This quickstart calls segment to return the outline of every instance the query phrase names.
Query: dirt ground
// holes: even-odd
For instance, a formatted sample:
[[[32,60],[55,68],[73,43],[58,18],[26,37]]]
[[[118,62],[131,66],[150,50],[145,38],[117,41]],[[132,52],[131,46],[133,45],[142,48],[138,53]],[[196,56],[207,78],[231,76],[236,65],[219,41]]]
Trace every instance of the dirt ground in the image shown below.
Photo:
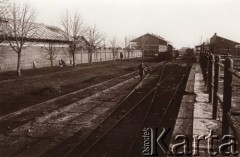
[[[89,67],[89,63],[78,64],[74,69],[72,66],[61,67],[61,69],[59,66],[47,67],[35,69],[23,69],[21,70],[22,74],[23,75],[19,78],[16,71],[12,71],[2,72],[0,74],[0,81],[10,80],[17,79],[22,79],[32,77],[37,77],[42,75],[51,74],[49,75],[56,73],[61,73],[65,72],[74,71],[86,68],[108,65],[113,63],[113,61],[107,61],[103,62],[98,62],[94,63],[90,66]],[[119,62],[119,59],[118,61],[115,62]],[[130,59],[133,60],[135,59]]]
[[[75,68],[69,67],[61,68],[57,67],[23,71],[23,76],[20,78],[16,78],[15,72],[11,72],[5,73],[0,74],[0,111],[0,115],[4,115],[36,104],[80,89],[102,82],[110,79],[139,69],[137,67],[143,60],[141,59],[133,59],[129,60],[112,62],[107,62],[97,63],[91,66],[87,65],[82,65]],[[152,65],[157,63],[150,60],[152,59],[144,60],[147,65]],[[12,80],[5,82],[6,79],[12,79]]]

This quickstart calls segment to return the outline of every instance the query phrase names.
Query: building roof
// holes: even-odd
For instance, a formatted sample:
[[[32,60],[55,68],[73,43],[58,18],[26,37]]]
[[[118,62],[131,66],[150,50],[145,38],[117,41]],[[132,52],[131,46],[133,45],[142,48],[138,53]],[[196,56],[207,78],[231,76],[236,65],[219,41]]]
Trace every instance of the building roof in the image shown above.
[[[132,40],[131,42],[136,42],[143,37],[147,35],[149,35],[161,40],[166,41],[164,42],[171,43],[162,37],[158,35],[154,34],[147,33],[137,38]]]
[[[240,45],[240,43],[237,42],[223,37],[219,36],[215,33],[210,39],[210,42],[203,42],[202,44],[195,46],[195,48],[199,48],[203,46],[206,48],[208,48],[212,46],[220,46],[222,48],[236,48],[237,45]]]
[[[33,29],[29,31],[29,32],[26,37],[28,41],[34,40],[36,42],[68,42],[68,40],[64,38],[63,33],[64,33],[59,27],[55,26],[46,25],[42,23],[32,23],[32,25]],[[0,20],[0,22],[13,22],[13,20],[8,19],[6,20]],[[0,26],[0,36],[4,37],[3,36],[3,32]],[[11,27],[11,24],[10,25]],[[11,39],[11,36],[10,37]]]
[[[224,37],[219,36],[215,33],[213,36],[212,38],[211,36],[210,43],[211,44],[217,43],[221,42],[222,44],[222,42],[234,44],[240,44],[240,43],[237,42],[229,39],[224,38]]]
[[[59,28],[55,26],[51,26],[42,24],[37,24],[36,30],[37,28],[35,35],[34,33],[33,38],[38,39],[54,40],[61,41],[66,41],[66,40],[63,35],[63,31]]]

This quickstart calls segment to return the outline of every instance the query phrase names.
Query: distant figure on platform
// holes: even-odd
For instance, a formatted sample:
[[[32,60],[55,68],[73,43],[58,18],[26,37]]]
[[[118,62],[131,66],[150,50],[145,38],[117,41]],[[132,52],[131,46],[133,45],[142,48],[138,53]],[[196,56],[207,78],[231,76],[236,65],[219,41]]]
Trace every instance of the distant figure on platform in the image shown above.
[[[60,60],[59,61],[59,65],[60,67],[64,67],[67,66],[66,62],[62,59]]]
[[[146,66],[142,63],[138,66],[139,68],[139,74],[141,78],[141,81],[145,75]]]
[[[121,51],[120,56],[121,61],[123,58],[123,53]]]

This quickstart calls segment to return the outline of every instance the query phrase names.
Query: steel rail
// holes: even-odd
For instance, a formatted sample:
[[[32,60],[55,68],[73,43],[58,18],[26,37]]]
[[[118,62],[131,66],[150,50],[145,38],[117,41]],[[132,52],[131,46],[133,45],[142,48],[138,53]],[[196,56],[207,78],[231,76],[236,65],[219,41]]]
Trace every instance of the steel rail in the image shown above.
[[[141,124],[141,128],[143,128],[143,126],[146,120],[148,115],[149,115],[150,110],[153,104],[157,91],[158,90],[160,86],[159,82],[161,81],[165,67],[165,64],[164,67],[160,77],[158,81],[158,83],[156,87],[156,90],[154,91],[154,95],[149,106],[148,107],[147,111],[144,116],[144,118]],[[139,131],[135,136],[127,152],[126,156],[129,156],[129,154],[131,151],[133,147],[136,140],[137,140],[137,135],[142,131]]]
[[[182,83],[184,79],[184,75],[178,84],[175,91],[174,90],[174,95],[173,93],[172,97],[167,105],[167,106],[161,118],[160,123],[161,123],[163,119],[166,115],[169,108],[174,98],[174,97],[179,89],[181,84],[182,84]],[[134,145],[137,138],[137,137],[136,135],[128,150],[126,156],[127,157],[129,156]],[[150,112],[148,112],[143,121],[141,126],[143,127],[144,124],[149,113]],[[157,90],[156,91],[157,93]],[[154,99],[153,100],[154,102]],[[152,104],[151,105],[152,107]]]
[[[51,103],[55,101],[63,98],[77,93],[91,88],[95,88],[94,87],[102,85],[108,82],[116,80],[121,78],[124,77],[131,75],[133,75],[137,72],[139,71],[135,71],[133,72],[132,72],[116,77],[112,79],[107,80],[103,82],[90,86],[79,90],[73,91],[75,92],[68,93],[52,99],[36,104],[22,109],[20,110],[15,111],[8,114],[4,115],[0,117],[0,120],[2,120],[12,115],[16,114],[21,113],[29,109],[42,105],[46,103]]]
[[[127,112],[126,111],[125,115],[121,118],[113,125],[101,136],[91,145],[80,155],[78,156],[82,157],[86,155],[91,149],[105,137],[110,131],[114,128],[124,119],[137,107],[149,96],[163,83],[178,69],[179,65],[177,65],[177,67],[162,80],[156,84],[156,86],[150,91],[137,103]],[[70,154],[69,152],[68,155]],[[162,73],[161,74],[162,76]]]
[[[115,111],[130,95],[140,86],[142,82],[146,80],[147,76],[149,76],[149,74],[153,71],[159,66],[161,65],[162,63],[158,63],[160,64],[158,64],[154,66],[153,67],[153,68],[148,74],[144,76],[143,80],[140,81],[125,97],[116,107],[109,115],[111,115],[111,113]],[[80,141],[80,142],[67,152],[68,153],[63,156],[66,157],[73,151],[75,151],[73,150],[79,146],[77,145],[80,145],[92,132],[88,134]],[[165,63],[163,63],[163,64],[169,63],[167,62]]]

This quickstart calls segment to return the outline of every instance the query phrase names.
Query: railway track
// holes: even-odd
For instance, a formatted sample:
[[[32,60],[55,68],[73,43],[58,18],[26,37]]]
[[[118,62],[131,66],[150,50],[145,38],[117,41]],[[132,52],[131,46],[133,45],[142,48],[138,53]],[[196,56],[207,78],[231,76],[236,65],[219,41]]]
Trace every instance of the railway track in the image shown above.
[[[46,151],[72,135],[82,129],[88,129],[89,132],[102,121],[117,105],[126,95],[131,93],[127,93],[135,86],[139,83],[138,71],[136,71],[98,84],[51,100],[43,103],[38,104],[10,114],[0,117],[0,156],[29,156],[29,154],[35,154],[32,156],[39,156]],[[43,149],[36,148],[37,146],[48,145],[48,144],[52,146],[41,148]],[[38,153],[34,152],[34,148],[41,152]],[[93,120],[92,124],[87,124],[87,122]],[[126,92],[119,92],[120,89]],[[106,115],[101,116],[102,112]],[[153,67],[149,67],[150,71]],[[84,126],[86,125],[90,125],[89,127]],[[28,148],[32,149],[30,152]],[[71,121],[72,123],[68,125]]]
[[[110,116],[90,134],[83,139],[79,140],[73,140],[78,138],[79,134],[76,134],[53,149],[42,155],[43,156],[136,156],[131,153],[136,149],[135,148],[137,142],[141,136],[139,132],[144,125],[148,125],[152,118],[156,120],[156,117],[150,117],[152,116],[162,114],[161,123],[167,115],[170,109],[176,95],[179,94],[179,89],[183,82],[189,68],[185,68],[184,72],[181,73],[180,67],[177,63],[173,66],[167,65],[168,67],[163,66],[155,68],[150,75],[143,80],[141,84],[137,87],[138,89],[126,98]],[[177,73],[184,75],[177,84],[176,81],[171,83],[175,83],[177,88],[171,91],[170,93],[173,94],[164,101],[163,105],[156,105],[156,100],[159,100],[159,90],[165,89],[168,81]],[[120,137],[124,135],[129,135],[133,137],[130,141],[128,137]],[[120,145],[119,140],[120,139],[122,143]],[[159,75],[159,70],[162,71]],[[152,114],[154,110],[156,113]],[[126,149],[130,147],[132,149]],[[141,156],[141,150],[140,153],[139,155]],[[133,135],[140,135],[136,136]]]
[[[177,94],[182,83],[184,79],[182,78],[174,85],[175,87],[167,92],[163,89],[169,88],[174,82],[169,81],[171,78],[171,76],[177,76],[172,74],[178,73],[178,67],[169,75],[160,77],[159,81],[153,90],[147,93],[146,97],[145,97],[139,101],[138,106],[131,111],[131,113],[125,115],[109,132],[105,134],[83,152],[81,149],[76,149],[68,155],[71,156],[78,156],[78,154],[82,154],[79,156],[142,156],[142,146],[143,142],[142,135],[142,129],[145,127],[149,127],[162,129],[163,126],[167,128],[174,126],[169,125],[171,120],[175,121],[174,120],[174,116],[170,115],[171,112],[177,113],[177,106],[173,107]],[[160,156],[164,156],[163,152]],[[166,120],[168,124],[167,126]]]
[[[58,110],[63,107],[80,100],[91,96],[100,92],[103,90],[113,87],[120,83],[137,76],[137,71],[136,71],[108,80],[103,82],[83,89],[75,91],[47,101],[28,107],[5,115],[0,117],[0,123],[1,127],[0,130],[0,134],[4,132],[17,127],[18,126],[33,120],[35,120],[35,118],[43,116],[48,114],[52,112],[54,112],[54,110]],[[15,118],[20,123],[15,123]],[[12,122],[12,126],[10,123],[8,122]]]
[[[105,138],[112,134],[120,136],[118,129],[120,127],[120,134],[123,130],[134,138],[129,141],[128,137],[124,141],[131,144],[131,149],[122,148],[129,151],[122,156],[130,156],[138,143],[138,137],[139,131],[146,121],[149,121],[149,115],[152,115],[152,108],[155,108],[155,100],[159,95],[159,91],[169,87],[167,83],[176,73],[182,74],[180,69],[185,69],[177,61],[167,63],[162,63],[154,67],[151,67],[151,71],[143,81],[139,82],[139,78],[137,78],[138,72],[133,72],[93,86],[77,91],[47,102],[43,103],[0,117],[0,125],[5,124],[6,128],[1,127],[0,142],[0,156],[15,156],[19,157],[28,156],[98,156],[104,156],[106,152],[102,152],[98,150],[109,150],[106,143],[104,148],[98,147],[107,140],[114,143],[111,138]],[[89,154],[92,150],[97,150],[98,154]],[[116,150],[109,154],[106,156],[115,156]],[[158,109],[163,110],[164,108],[161,104]],[[9,127],[8,123],[15,124]],[[128,130],[126,127],[126,122],[128,125]],[[171,84],[177,83],[173,81]],[[162,111],[156,114],[163,113]],[[122,154],[116,155],[121,156]]]
[[[175,124],[175,115],[177,115],[179,107],[177,103],[181,101],[181,95],[182,95],[185,88],[184,81],[186,81],[188,75],[187,74],[190,69],[186,69],[183,74],[185,74],[181,77],[180,77],[178,82],[177,83],[171,82],[174,84],[175,88],[171,88],[168,92],[169,92],[171,96],[167,96],[165,92],[164,94],[160,91],[165,88],[170,87],[166,85],[170,83],[166,81],[165,84],[156,89],[156,95],[158,96],[154,96],[154,100],[152,100],[151,107],[145,115],[144,121],[143,122],[141,126],[142,130],[145,127],[158,128],[160,132],[164,128],[168,129],[169,128],[173,128]],[[142,156],[140,147],[141,148],[143,141],[142,136],[142,132],[139,132],[135,137],[127,151],[126,155],[127,157],[132,156]],[[165,144],[169,145],[170,139],[172,132],[174,130],[170,130],[169,138],[168,136],[165,140]],[[164,157],[166,155],[158,146],[158,156]],[[164,100],[161,99],[166,99]]]

